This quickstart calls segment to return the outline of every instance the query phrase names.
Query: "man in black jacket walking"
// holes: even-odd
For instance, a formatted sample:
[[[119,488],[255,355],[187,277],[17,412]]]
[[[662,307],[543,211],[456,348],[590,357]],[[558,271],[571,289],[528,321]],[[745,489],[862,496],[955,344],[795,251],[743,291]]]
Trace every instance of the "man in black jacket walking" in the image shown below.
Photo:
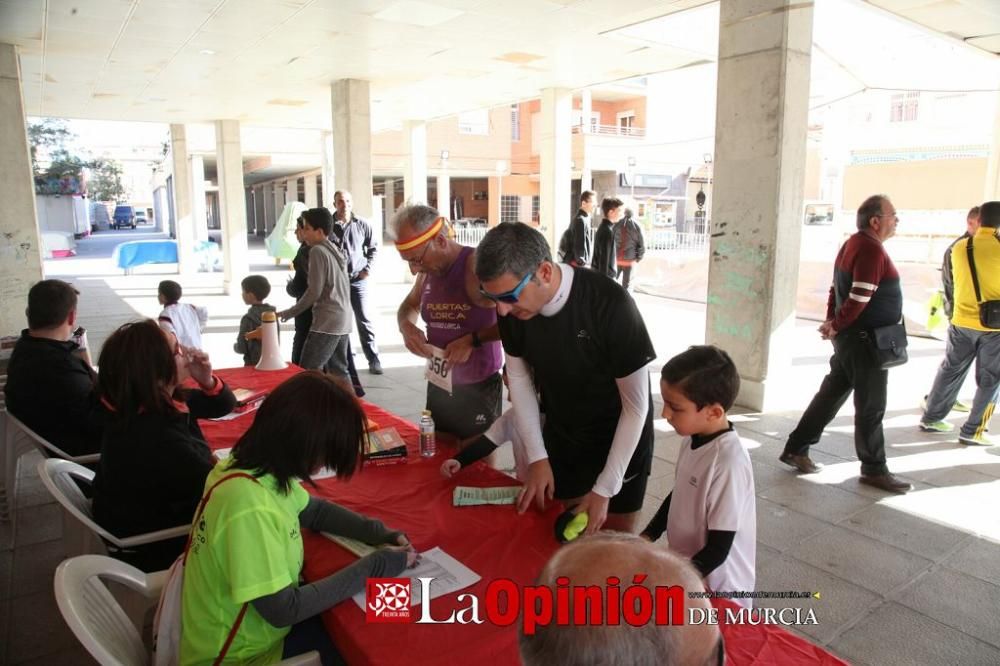
[[[572,220],[564,238],[565,247],[560,248],[563,253],[562,260],[574,267],[581,268],[589,267],[592,255],[592,237],[591,216],[596,204],[596,195],[594,191],[587,190],[581,193],[580,207]]]
[[[616,279],[620,277],[622,286],[627,290],[629,289],[632,269],[634,265],[638,263],[643,259],[645,251],[644,240],[641,228],[633,219],[633,213],[629,208],[625,208],[623,218],[614,228],[614,235],[617,251],[616,259],[617,263],[617,272]]]
[[[607,276],[612,279],[616,279],[616,258],[615,237],[613,226],[620,220],[623,209],[623,202],[619,199],[612,197],[607,197],[602,201],[601,208],[604,217],[595,235],[593,258],[590,267],[596,272]]]

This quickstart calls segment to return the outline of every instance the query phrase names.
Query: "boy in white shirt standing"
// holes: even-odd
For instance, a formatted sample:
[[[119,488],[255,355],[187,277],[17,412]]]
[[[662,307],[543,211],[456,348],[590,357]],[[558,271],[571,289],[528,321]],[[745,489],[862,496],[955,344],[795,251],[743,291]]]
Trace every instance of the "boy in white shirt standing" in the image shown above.
[[[740,382],[736,368],[727,352],[710,345],[695,346],[669,360],[662,369],[660,388],[664,403],[663,416],[683,439],[676,466],[674,487],[641,535],[653,542],[666,531],[670,549],[690,559],[713,592],[749,592],[754,590],[756,539],[755,489],[750,457],[726,415],[738,393]],[[748,608],[752,606],[751,599],[732,595],[733,602]]]
[[[203,349],[201,335],[207,324],[208,316],[207,308],[203,306],[195,306],[189,303],[183,304],[179,302],[182,296],[182,288],[180,284],[171,280],[164,280],[158,284],[158,301],[164,308],[157,319],[161,329],[174,334],[181,345],[188,348]]]

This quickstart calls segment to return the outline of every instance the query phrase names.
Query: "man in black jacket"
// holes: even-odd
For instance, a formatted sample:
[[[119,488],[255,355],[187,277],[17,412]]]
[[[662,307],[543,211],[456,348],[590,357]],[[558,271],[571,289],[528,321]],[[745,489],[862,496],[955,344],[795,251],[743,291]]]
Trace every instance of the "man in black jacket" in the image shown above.
[[[587,190],[581,193],[580,207],[570,224],[567,234],[569,242],[563,261],[574,267],[586,268],[590,266],[592,254],[592,239],[593,235],[590,217],[596,205],[596,195],[594,191]]]
[[[641,228],[634,220],[631,209],[625,208],[623,218],[614,228],[615,243],[617,250],[616,258],[617,262],[617,272],[616,279],[621,277],[621,283],[625,290],[629,290],[632,267],[643,259],[645,251],[644,240]]]
[[[368,296],[368,280],[377,252],[377,240],[373,236],[372,227],[368,221],[352,214],[352,196],[350,192],[342,190],[334,193],[334,205],[336,210],[331,241],[342,250],[347,261],[347,268],[350,279],[350,297],[360,340],[372,374],[383,374],[375,339],[374,325],[371,320]]]
[[[612,279],[616,279],[616,255],[614,226],[621,218],[624,203],[619,199],[612,197],[607,197],[602,201],[601,208],[604,217],[595,235],[593,257],[591,267],[597,273],[608,276]]]
[[[82,336],[82,329],[77,329],[77,291],[68,283],[58,280],[44,280],[32,286],[28,295],[28,329],[24,330],[16,344],[9,362],[5,396],[8,410],[39,435],[72,456],[99,452],[103,425],[103,413],[95,397],[96,374],[85,358],[86,350],[77,342]]]

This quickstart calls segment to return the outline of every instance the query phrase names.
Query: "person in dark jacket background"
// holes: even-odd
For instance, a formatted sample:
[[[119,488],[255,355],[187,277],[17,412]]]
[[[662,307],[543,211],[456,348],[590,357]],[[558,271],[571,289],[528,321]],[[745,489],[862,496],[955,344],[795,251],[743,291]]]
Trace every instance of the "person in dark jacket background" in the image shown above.
[[[109,411],[102,441],[101,455],[94,481],[93,517],[103,527],[120,538],[171,528],[190,523],[202,494],[206,477],[216,462],[196,421],[201,418],[218,418],[231,412],[237,403],[232,391],[213,374],[210,359],[203,351],[182,347],[171,333],[162,331],[154,320],[125,323],[106,340],[100,356],[98,390],[102,404]],[[147,572],[168,568],[184,548],[185,536],[111,553]],[[200,388],[181,388],[190,377]]]
[[[623,202],[619,199],[612,197],[606,197],[601,204],[602,213],[604,218],[598,228],[594,238],[594,246],[591,267],[595,272],[616,279],[616,258],[615,237],[613,226],[621,217],[623,209]]]
[[[625,207],[622,219],[614,228],[615,241],[617,250],[616,258],[617,264],[617,272],[616,279],[620,279],[623,287],[629,289],[633,266],[643,259],[645,251],[644,239],[641,228],[633,219],[633,213],[631,209]]]

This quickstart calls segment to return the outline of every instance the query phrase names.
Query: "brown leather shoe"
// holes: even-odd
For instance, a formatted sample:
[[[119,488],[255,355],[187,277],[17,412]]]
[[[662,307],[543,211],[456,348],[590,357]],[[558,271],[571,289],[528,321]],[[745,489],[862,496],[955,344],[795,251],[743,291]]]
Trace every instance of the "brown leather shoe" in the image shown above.
[[[808,455],[802,455],[787,453],[782,453],[779,457],[780,461],[795,468],[802,474],[813,474],[818,472],[823,468],[822,464],[816,463],[809,458]]]
[[[899,494],[905,494],[913,489],[912,484],[890,473],[880,475],[863,475],[859,478],[859,482],[883,490]]]

